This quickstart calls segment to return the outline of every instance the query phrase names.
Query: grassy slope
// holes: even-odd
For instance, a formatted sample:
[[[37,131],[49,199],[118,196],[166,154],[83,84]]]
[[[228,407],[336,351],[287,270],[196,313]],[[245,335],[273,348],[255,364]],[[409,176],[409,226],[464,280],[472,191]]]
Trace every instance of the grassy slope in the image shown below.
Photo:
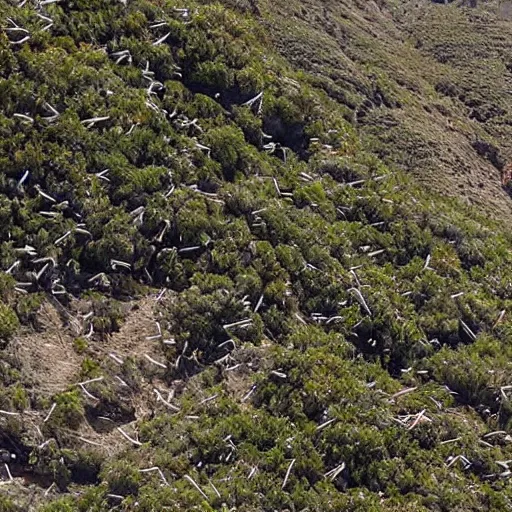
[[[504,461],[511,460],[509,380],[512,345],[509,317],[512,306],[511,232],[474,208],[425,190],[392,163],[428,176],[441,191],[454,187],[447,167],[475,163],[474,175],[484,182],[480,203],[502,221],[509,219],[507,196],[496,184],[498,170],[476,157],[470,143],[474,134],[498,144],[499,120],[475,126],[460,99],[450,99],[434,91],[439,79],[467,71],[432,61],[431,31],[424,35],[421,51],[412,44],[422,34],[419,15],[365,2],[337,4],[336,11],[293,2],[243,6],[192,5],[190,18],[181,18],[174,2],[128,2],[128,7],[105,1],[50,5],[44,11],[56,24],[45,32],[31,5],[19,9],[0,2],[1,11],[33,34],[28,45],[11,45],[20,35],[5,32],[1,37],[1,264],[10,274],[2,274],[0,335],[5,344],[1,354],[0,447],[18,455],[9,465],[16,480],[1,486],[0,511],[208,510],[501,511],[511,508],[512,493]],[[147,92],[146,61],[163,86]],[[116,63],[115,51],[129,49],[133,60]],[[262,106],[239,107],[264,90]],[[80,121],[97,116],[109,117],[90,128]],[[421,19],[439,15],[441,7],[428,6]],[[453,133],[444,126],[447,110],[458,128]],[[264,133],[285,147],[272,152]],[[474,16],[449,6],[450,17]],[[51,121],[46,101],[61,113]],[[112,259],[128,262],[131,268],[112,267]],[[135,445],[123,437],[117,426],[137,440]],[[17,184],[27,168],[31,173],[22,187]],[[453,155],[439,140],[452,139]],[[457,86],[480,93],[461,79]],[[16,112],[35,118],[33,123],[15,116]],[[96,175],[108,167],[108,181]],[[155,465],[163,472],[140,472]],[[171,32],[163,44],[151,44]]]
[[[309,71],[357,117],[357,122],[371,147],[389,162],[399,165],[436,190],[463,198],[500,218],[510,218],[510,202],[500,186],[500,167],[512,158],[511,95],[512,73],[510,69],[511,23],[497,14],[498,2],[487,2],[484,9],[460,9],[456,2],[447,6],[426,2],[364,2],[350,1],[325,4],[310,2],[262,2],[261,10],[280,52],[301,68]],[[472,144],[480,139],[494,146],[501,157],[492,165],[486,155],[479,155]]]

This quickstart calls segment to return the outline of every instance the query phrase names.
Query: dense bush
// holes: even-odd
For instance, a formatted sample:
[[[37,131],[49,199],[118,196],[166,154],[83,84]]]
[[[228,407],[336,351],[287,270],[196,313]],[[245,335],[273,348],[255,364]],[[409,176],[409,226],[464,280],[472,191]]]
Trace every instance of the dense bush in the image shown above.
[[[479,216],[473,210],[421,190],[404,174],[387,167],[361,143],[346,110],[316,85],[321,80],[296,70],[275,56],[255,19],[218,4],[159,2],[55,2],[39,6],[55,23],[47,31],[29,2],[16,8],[0,0],[4,25],[20,24],[32,37],[18,46],[16,31],[6,31],[0,40],[0,267],[0,341],[3,349],[21,324],[41,329],[40,305],[51,299],[66,322],[84,318],[84,331],[73,342],[73,383],[93,379],[90,385],[39,391],[37,379],[21,372],[23,362],[4,350],[0,356],[0,448],[18,451],[26,472],[42,484],[56,483],[63,496],[41,506],[43,511],[194,510],[501,511],[511,507],[512,493],[498,462],[512,459],[510,444],[504,434],[484,435],[511,427],[509,380],[512,238],[507,228]],[[121,359],[109,346],[130,313],[123,303],[153,291],[155,285],[167,292],[154,302],[159,334],[149,341],[141,331]],[[103,446],[86,436],[117,435],[117,428],[133,421],[138,433],[127,446]],[[378,76],[371,89],[389,108],[400,109],[403,101],[385,76]],[[0,509],[16,510],[9,500],[0,499]],[[454,95],[451,85],[440,83],[439,89]]]

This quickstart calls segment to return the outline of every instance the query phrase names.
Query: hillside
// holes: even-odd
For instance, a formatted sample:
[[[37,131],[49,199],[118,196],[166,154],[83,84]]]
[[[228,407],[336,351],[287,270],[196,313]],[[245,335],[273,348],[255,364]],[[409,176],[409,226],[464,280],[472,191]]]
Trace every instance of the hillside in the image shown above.
[[[387,162],[411,172],[423,183],[441,193],[456,196],[500,218],[510,218],[511,201],[501,188],[500,172],[505,164],[512,160],[512,17],[505,12],[505,2],[480,2],[481,9],[461,9],[459,1],[448,6],[416,1],[348,1],[325,4],[313,0],[304,2],[265,2],[261,8],[278,50],[298,67],[312,74],[317,84],[345,107],[347,118],[355,121],[369,149]]]
[[[167,510],[235,511],[471,512],[512,510],[512,380],[512,248],[510,184],[502,185],[502,173],[512,158],[512,23],[502,1],[480,1],[475,9],[456,1],[446,5],[417,0],[268,2],[264,0],[179,3],[175,0],[92,0],[0,2],[0,270],[0,512],[162,511]]]

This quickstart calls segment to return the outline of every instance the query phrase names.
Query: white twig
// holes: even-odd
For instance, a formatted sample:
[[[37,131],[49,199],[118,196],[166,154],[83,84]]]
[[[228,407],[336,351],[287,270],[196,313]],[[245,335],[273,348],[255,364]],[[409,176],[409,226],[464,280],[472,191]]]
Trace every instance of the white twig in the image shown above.
[[[412,430],[420,421],[423,417],[426,411],[426,409],[423,409],[416,417],[416,418],[412,424],[408,428],[408,430]]]
[[[4,466],[6,470],[9,480],[12,481],[13,479],[13,477],[11,473],[7,463],[4,463]]]
[[[372,313],[360,291],[356,288],[350,288],[349,291],[351,291],[355,294],[356,298],[360,304],[371,317]]]
[[[142,444],[140,441],[136,440],[131,437],[125,432],[120,428],[122,427],[117,427],[117,429],[123,436],[123,437],[132,443],[137,446],[142,446]]]
[[[490,432],[484,435],[483,436],[484,439],[492,437],[499,435],[506,435],[507,432],[503,430],[499,430],[501,431],[496,431]]]
[[[332,481],[335,480],[338,475],[344,470],[346,466],[345,462],[343,462],[343,463],[324,474],[324,477],[328,478]]]
[[[80,387],[86,396],[87,396],[93,400],[98,401],[99,401],[99,398],[96,397],[89,392],[87,390],[84,385],[79,384]]]
[[[385,250],[387,249],[381,249],[379,250],[375,250],[377,251],[370,252],[367,254],[369,257],[373,257],[381,254],[387,251]]]
[[[284,489],[287,483],[292,469],[296,461],[296,459],[293,459],[290,464],[287,470],[283,483],[281,488]]]
[[[18,182],[17,187],[19,189],[27,179],[28,178],[30,173],[27,169],[21,178]]]
[[[338,418],[333,418],[317,426],[316,429],[317,431],[321,430],[335,422],[337,419]]]
[[[397,398],[405,394],[410,393],[416,390],[418,388],[416,387],[410,387],[412,388],[407,388],[400,391],[392,395],[390,398],[393,399]]]
[[[210,401],[215,400],[218,396],[218,394],[216,394],[210,397],[206,398],[199,402],[199,405],[201,405]]]
[[[46,423],[50,418],[52,414],[55,409],[57,404],[54,402],[51,407],[47,415],[43,421],[43,423]]]
[[[163,21],[159,21],[154,24],[149,26],[150,29],[160,28],[160,27],[168,25],[167,24],[167,22]]]
[[[167,365],[164,364],[157,361],[152,358],[147,354],[144,354],[144,356],[147,360],[156,365],[162,368],[167,369]]]
[[[15,45],[22,44],[30,39],[30,35],[28,35],[17,41],[10,41],[10,44]]]
[[[255,314],[260,308],[263,302],[264,295],[262,293],[254,309]]]
[[[242,398],[241,402],[243,402],[247,401],[254,392],[256,389],[256,385],[253,385],[248,393]]]
[[[165,477],[162,471],[159,467],[155,466],[156,467],[153,467],[145,469],[140,469],[139,472],[142,473],[146,473],[156,471],[158,472],[160,477],[167,486],[169,486],[169,483]]]
[[[176,412],[180,412],[180,408],[174,405],[167,400],[165,400],[161,393],[155,388],[154,387],[154,392],[155,392],[157,396],[157,400],[159,400],[162,402],[171,409]]]
[[[122,386],[127,387],[129,387],[127,383],[122,379],[118,376],[116,375],[115,377],[119,382]]]
[[[54,203],[58,202],[54,198],[46,193],[41,189],[39,185],[37,185],[36,184],[35,189],[38,193],[38,194],[52,202]]]
[[[110,493],[105,495],[107,496],[106,497],[117,499],[122,501],[123,500],[125,499],[125,496],[118,495]]]
[[[157,46],[163,43],[171,34],[171,32],[168,32],[168,33],[151,44],[154,46]]]
[[[131,265],[128,263],[123,261],[112,259],[110,260],[111,268],[115,271],[118,266],[124,268],[131,270]]]
[[[100,447],[105,446],[99,443],[95,442],[83,437],[84,436],[77,436],[78,439],[86,443],[91,445]]]
[[[228,329],[230,328],[243,326],[252,324],[252,319],[248,318],[243,320],[242,320],[229,324],[224,324],[223,327],[224,329]]]
[[[164,288],[162,289],[161,289],[159,293],[155,299],[156,302],[159,302],[163,297],[166,292],[166,289]]]
[[[113,353],[109,353],[109,357],[110,357],[116,362],[119,364],[123,364],[125,362],[122,359]]]
[[[501,311],[496,321],[493,326],[493,329],[502,321],[505,315],[506,311],[505,309]]]
[[[19,253],[27,254],[30,256],[37,256],[37,252],[34,247],[33,247],[29,245],[26,245],[22,248],[15,248],[14,250]]]
[[[192,479],[189,475],[184,475],[184,478],[192,484],[204,498],[208,500],[208,496],[206,495],[195,481],[196,480]]]
[[[221,496],[218,490],[215,486],[211,480],[209,480],[209,483],[212,488],[219,499],[220,497],[221,499]]]
[[[59,238],[54,242],[54,245],[58,245],[70,236],[72,232],[71,231],[67,231],[66,233]]]
[[[41,210],[43,211],[39,211],[38,213],[43,216],[54,219],[55,218],[59,216],[59,213],[57,212],[47,211]]]
[[[96,123],[109,120],[111,116],[101,116],[99,117],[95,117],[87,119],[81,121],[82,124],[86,125],[86,128],[92,128]]]
[[[476,335],[466,323],[462,320],[460,320],[460,323],[464,332],[467,334],[472,341],[475,341],[477,337]]]
[[[83,385],[89,384],[95,382],[99,382],[104,380],[104,376],[92,379],[77,383],[76,385],[82,386]]]
[[[263,91],[251,99],[241,105],[243,106],[247,106],[252,107],[252,105],[258,101],[259,101],[258,112],[259,115],[261,113],[263,98]]]
[[[6,270],[6,274],[10,274],[14,269],[20,265],[21,261],[19,260],[17,260]]]
[[[462,437],[458,437],[456,438],[447,440],[440,442],[440,445],[450,444],[451,443],[456,442],[462,439]]]
[[[56,484],[54,481],[46,490],[44,493],[45,498],[47,495],[48,497],[48,495],[52,489],[56,486]]]
[[[210,157],[211,153],[211,148],[201,144],[198,142],[196,142],[196,148],[200,149],[201,150],[206,151],[208,157]]]

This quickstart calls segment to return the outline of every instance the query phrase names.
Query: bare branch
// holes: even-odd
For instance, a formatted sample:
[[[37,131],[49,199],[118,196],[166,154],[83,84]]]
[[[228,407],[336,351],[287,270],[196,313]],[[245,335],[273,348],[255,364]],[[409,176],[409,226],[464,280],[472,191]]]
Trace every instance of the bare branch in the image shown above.
[[[356,298],[360,304],[371,317],[372,313],[360,291],[356,288],[351,288],[347,291],[351,291],[355,294]]]
[[[139,472],[142,473],[146,473],[156,471],[158,472],[160,477],[167,486],[169,486],[169,483],[165,477],[162,471],[159,467],[155,466],[156,467],[153,467],[145,469],[140,469]]]
[[[85,125],[87,129],[92,128],[96,123],[109,120],[111,116],[101,116],[99,117],[95,117],[87,119],[81,121],[81,123]]]
[[[156,365],[162,368],[167,369],[167,365],[164,364],[157,361],[152,358],[147,354],[144,354],[144,356],[147,360]]]
[[[54,198],[43,191],[39,185],[35,185],[35,189],[38,193],[38,194],[52,202],[54,203],[58,202]]]
[[[122,427],[117,427],[117,429],[123,436],[124,437],[133,444],[137,446],[142,446],[142,444],[140,441],[136,440],[131,437],[125,432],[120,428]]]
[[[151,44],[154,46],[157,46],[161,44],[166,41],[166,40],[171,34],[171,32],[168,32],[168,33]]]
[[[338,475],[344,470],[346,466],[345,462],[343,462],[343,463],[324,474],[324,478],[328,478],[332,481],[335,480]]]
[[[204,498],[208,500],[208,496],[204,493],[197,483],[188,475],[184,475],[184,478],[192,484]]]
[[[55,409],[57,404],[54,402],[51,407],[50,410],[47,415],[43,421],[43,423],[46,423],[50,418],[52,414]]]
[[[157,396],[157,400],[161,401],[162,402],[168,407],[174,411],[177,412],[181,411],[180,410],[180,408],[174,405],[169,401],[164,399],[161,393],[155,388],[154,387],[154,392],[155,392]]]
[[[394,399],[399,397],[405,394],[410,393],[416,390],[418,388],[416,387],[410,387],[412,388],[407,388],[400,391],[394,394],[390,397],[390,399]]]
[[[292,469],[296,461],[296,459],[293,459],[290,464],[285,475],[285,477],[281,488],[284,489],[287,483]]]
[[[316,429],[318,431],[323,429],[335,422],[337,419],[338,418],[333,418],[317,426]]]

